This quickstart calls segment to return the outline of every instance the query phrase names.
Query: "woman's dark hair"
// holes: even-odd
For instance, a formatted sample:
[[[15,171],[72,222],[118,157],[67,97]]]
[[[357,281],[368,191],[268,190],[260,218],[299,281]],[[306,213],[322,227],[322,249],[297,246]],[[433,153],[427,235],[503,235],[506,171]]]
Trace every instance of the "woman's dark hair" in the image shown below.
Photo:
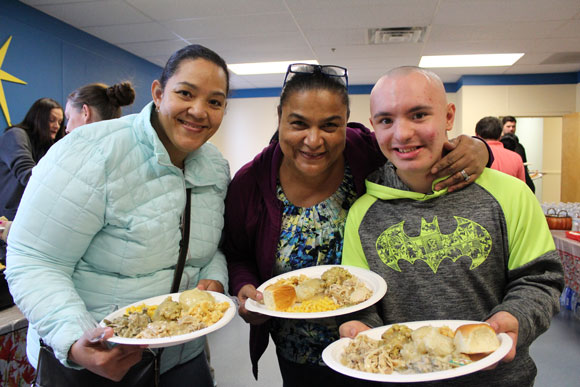
[[[98,115],[100,120],[107,120],[121,117],[121,106],[126,106],[132,104],[135,99],[135,91],[131,83],[127,81],[108,86],[101,83],[94,83],[83,86],[75,90],[68,96],[67,100],[75,109],[80,110],[84,104],[95,109]]]
[[[278,107],[277,106],[278,116],[281,118],[282,108],[286,102],[294,93],[312,90],[327,90],[340,96],[347,109],[347,119],[350,114],[350,102],[347,87],[338,78],[326,75],[320,72],[315,72],[313,73],[297,73],[287,81],[282,90]],[[276,131],[273,136],[270,142],[278,141],[278,131]]]
[[[64,118],[64,111],[61,105],[56,101],[50,98],[42,98],[34,102],[24,117],[23,121],[7,129],[8,130],[12,128],[17,127],[24,129],[28,134],[32,146],[33,158],[37,161],[45,154],[52,144],[64,136],[64,119],[61,123],[59,130],[53,141],[50,135],[49,126],[50,114],[53,109],[60,109],[63,113]]]
[[[168,79],[172,77],[180,65],[185,60],[189,60],[204,59],[213,63],[222,68],[226,76],[226,94],[229,94],[229,74],[226,62],[215,52],[203,46],[196,44],[185,47],[175,52],[168,60],[159,79],[162,89],[166,86]]]

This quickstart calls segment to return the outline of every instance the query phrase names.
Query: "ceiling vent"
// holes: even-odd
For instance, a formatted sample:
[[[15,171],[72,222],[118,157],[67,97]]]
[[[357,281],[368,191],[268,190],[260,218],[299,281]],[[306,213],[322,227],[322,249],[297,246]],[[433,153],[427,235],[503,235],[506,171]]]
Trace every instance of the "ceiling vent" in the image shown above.
[[[422,42],[427,27],[400,27],[398,28],[372,28],[368,30],[368,39],[367,43],[372,45],[399,43],[415,43]]]

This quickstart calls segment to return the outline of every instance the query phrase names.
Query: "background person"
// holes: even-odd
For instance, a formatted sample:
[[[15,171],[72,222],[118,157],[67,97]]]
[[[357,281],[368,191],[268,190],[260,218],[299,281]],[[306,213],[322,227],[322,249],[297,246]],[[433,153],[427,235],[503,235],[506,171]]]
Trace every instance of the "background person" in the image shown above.
[[[519,142],[519,140],[515,134],[516,130],[516,118],[512,116],[504,116],[502,119],[502,136],[500,140],[503,144],[506,149],[513,151],[520,155],[524,164],[525,176],[525,181],[532,191],[535,192],[535,185],[531,179],[527,165],[524,163],[527,163],[527,159],[524,147]]]
[[[222,232],[224,203],[229,177],[229,164],[214,146],[206,142],[218,129],[223,118],[229,86],[229,78],[225,61],[214,52],[202,46],[190,45],[172,54],[159,79],[152,83],[152,101],[140,113],[117,119],[90,124],[93,130],[73,131],[48,153],[35,170],[23,197],[21,207],[10,231],[6,277],[16,303],[29,321],[27,356],[33,365],[37,364],[40,337],[53,349],[57,359],[68,367],[84,368],[107,379],[118,381],[142,358],[143,347],[120,345],[108,348],[103,341],[92,343],[88,341],[78,321],[89,315],[98,322],[114,309],[147,298],[169,293],[175,269],[181,236],[180,221],[186,202],[186,189],[191,188],[191,241],[180,289],[193,288],[223,292],[227,279],[226,260],[217,248]],[[200,386],[214,386],[203,351],[205,338],[199,338],[186,344],[165,348],[161,360],[161,386],[176,386],[190,379]],[[112,329],[104,328],[105,338],[112,337]]]
[[[59,103],[50,98],[42,98],[34,102],[26,114],[22,122],[6,129],[0,137],[0,216],[7,217],[7,227],[10,228],[10,223],[14,218],[25,188],[30,178],[33,168],[45,154],[52,145],[64,136],[64,112]],[[0,239],[0,260],[3,264],[6,254],[6,246],[5,239]]]
[[[477,122],[475,130],[476,135],[484,139],[491,149],[494,157],[494,161],[491,166],[491,168],[508,174],[512,176],[516,177],[525,182],[525,172],[522,158],[516,153],[504,148],[504,145],[499,141],[502,131],[501,123],[498,118],[489,116],[481,119]]]
[[[107,120],[121,117],[122,112],[121,107],[129,105],[133,103],[135,98],[135,90],[130,82],[122,82],[110,86],[100,83],[89,84],[81,87],[71,92],[67,98],[65,109],[65,115],[67,120],[66,131],[68,133],[82,125],[103,120]]]
[[[510,176],[488,169],[471,185],[453,193],[433,189],[435,178],[430,173],[431,168],[441,157],[447,137],[446,132],[452,129],[455,115],[455,105],[447,103],[443,83],[433,72],[414,67],[405,67],[392,70],[379,80],[371,92],[371,120],[380,148],[390,161],[367,178],[367,193],[352,206],[347,219],[342,264],[368,268],[384,277],[390,288],[382,300],[340,327],[341,336],[353,337],[362,330],[394,323],[428,320],[485,320],[498,332],[505,332],[513,339],[513,346],[500,365],[484,374],[473,374],[427,384],[438,386],[533,386],[536,368],[528,352],[531,342],[547,329],[553,315],[559,311],[559,299],[563,286],[563,269],[542,211],[533,193],[520,181]]]
[[[262,295],[255,290],[260,284],[278,274],[310,266],[341,263],[343,232],[347,212],[354,200],[364,192],[364,177],[385,162],[373,134],[361,124],[347,122],[349,115],[349,104],[346,69],[336,66],[326,66],[294,64],[289,67],[278,108],[278,132],[269,145],[237,173],[229,187],[226,203],[224,252],[227,258],[232,292],[240,301],[239,315],[250,324],[250,353],[254,374],[257,378],[257,362],[267,347],[270,333],[275,344],[284,386],[299,386],[343,385],[357,381],[330,370],[321,360],[321,351],[339,337],[335,319],[304,320],[274,319],[245,310],[245,299],[261,300]],[[449,174],[464,169],[472,175],[479,175],[489,154],[483,141],[461,136],[456,149],[437,165],[440,174]],[[467,184],[458,172],[441,185],[461,187]]]
[[[21,197],[32,173],[32,169],[46,153],[50,147],[64,135],[64,112],[59,103],[50,98],[41,98],[33,103],[22,122],[6,129],[0,137],[0,215],[6,216],[10,220],[14,219]]]

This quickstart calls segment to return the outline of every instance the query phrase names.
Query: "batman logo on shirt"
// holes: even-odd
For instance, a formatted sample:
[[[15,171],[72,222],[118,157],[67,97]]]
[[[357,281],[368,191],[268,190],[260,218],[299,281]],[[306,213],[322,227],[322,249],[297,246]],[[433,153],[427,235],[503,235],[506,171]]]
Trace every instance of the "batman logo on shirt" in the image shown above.
[[[404,221],[390,227],[379,236],[376,242],[376,246],[379,257],[386,265],[397,271],[402,272],[397,261],[404,260],[413,264],[418,260],[423,261],[436,273],[439,266],[443,260],[447,258],[455,262],[462,257],[466,257],[472,260],[470,271],[485,261],[491,250],[492,240],[488,231],[476,222],[460,217],[454,216],[457,226],[452,234],[441,234],[436,215],[431,223],[422,218],[420,235],[412,238],[404,233]]]

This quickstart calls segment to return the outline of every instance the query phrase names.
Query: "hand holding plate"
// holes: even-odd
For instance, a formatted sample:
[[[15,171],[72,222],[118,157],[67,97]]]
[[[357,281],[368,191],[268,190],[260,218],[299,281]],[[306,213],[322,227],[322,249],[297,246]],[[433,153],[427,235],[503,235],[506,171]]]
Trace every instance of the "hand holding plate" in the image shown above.
[[[356,320],[352,320],[342,324],[339,328],[340,338],[355,338],[358,334],[360,332],[371,329],[367,325],[361,322]]]
[[[241,317],[248,323],[256,325],[262,324],[271,318],[270,317],[262,314],[249,311],[245,307],[247,299],[251,299],[259,303],[263,300],[263,296],[261,292],[257,291],[255,287],[251,283],[243,286],[240,290],[238,294],[239,306],[238,312]]]
[[[84,367],[94,373],[114,381],[120,381],[131,368],[141,360],[143,348],[138,346],[119,345],[109,348],[104,341],[113,336],[113,329],[108,327],[104,329],[103,340],[92,342],[87,335],[84,335],[72,345],[69,351],[69,360]]]
[[[496,332],[497,333],[505,333],[511,338],[513,343],[511,348],[507,355],[500,361],[505,362],[511,362],[515,358],[519,327],[519,323],[517,319],[511,314],[504,311],[500,311],[492,316],[487,321]]]

